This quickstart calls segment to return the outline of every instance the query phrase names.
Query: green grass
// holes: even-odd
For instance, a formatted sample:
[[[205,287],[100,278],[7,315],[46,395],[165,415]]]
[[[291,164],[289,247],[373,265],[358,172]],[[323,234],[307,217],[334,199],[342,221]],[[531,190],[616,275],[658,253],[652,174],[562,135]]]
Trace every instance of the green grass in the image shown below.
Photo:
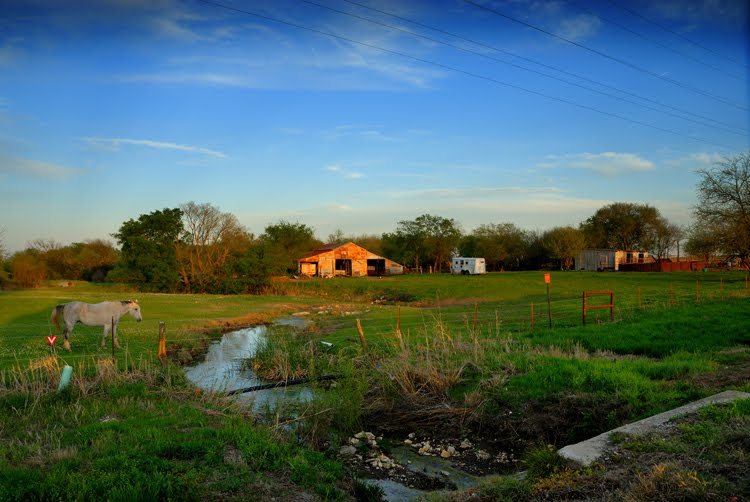
[[[164,392],[164,377],[157,372],[135,372],[103,378],[89,388],[73,385],[64,392],[39,394],[32,398],[23,390],[0,393],[0,418],[2,437],[0,444],[0,499],[7,500],[130,500],[178,499],[183,500],[222,499],[262,500],[283,494],[274,486],[279,479],[288,479],[291,484],[318,494],[324,500],[344,499],[343,493],[334,486],[345,477],[341,465],[322,454],[276,437],[269,428],[255,423],[252,417],[221,399],[210,396],[198,397],[178,380],[170,382],[171,392]]]
[[[571,397],[588,405],[566,437],[591,434],[691,401],[716,390],[692,383],[693,378],[746,362],[750,356],[750,310],[744,273],[642,274],[552,272],[549,312],[542,272],[461,276],[442,275],[283,282],[275,285],[276,296],[239,296],[138,294],[116,285],[81,284],[65,289],[52,285],[34,290],[0,292],[0,489],[30,499],[84,499],[106,492],[115,500],[155,498],[263,498],[281,478],[289,480],[289,489],[315,493],[324,499],[339,499],[348,480],[339,463],[309,447],[322,448],[356,430],[376,404],[391,403],[439,404],[442,409],[474,409],[474,416],[492,418],[501,410],[523,411],[529,403],[564,403]],[[277,378],[338,373],[347,376],[329,389],[318,387],[316,400],[300,412],[293,440],[276,434],[289,417],[280,415],[263,426],[219,396],[196,396],[172,363],[163,368],[156,358],[159,320],[166,323],[168,348],[175,354],[183,349],[197,355],[209,339],[234,326],[269,320],[306,309],[312,325],[303,334],[275,331],[254,362]],[[120,343],[114,366],[105,364],[111,356],[110,346],[101,349],[101,329],[75,326],[70,354],[59,346],[53,359],[45,336],[53,333],[48,314],[57,303],[74,300],[93,301],[137,298],[142,305],[143,323],[124,317],[119,325]],[[606,309],[591,311],[589,325],[581,326],[581,291],[615,291],[615,323]],[[60,395],[54,391],[63,364],[74,366],[74,384]],[[526,490],[531,485],[511,482],[493,486],[497,494]],[[695,443],[715,436],[711,430],[685,431]],[[355,321],[361,321],[368,351],[361,345]],[[132,477],[129,487],[118,483],[118,475]],[[750,390],[748,382],[734,388]]]

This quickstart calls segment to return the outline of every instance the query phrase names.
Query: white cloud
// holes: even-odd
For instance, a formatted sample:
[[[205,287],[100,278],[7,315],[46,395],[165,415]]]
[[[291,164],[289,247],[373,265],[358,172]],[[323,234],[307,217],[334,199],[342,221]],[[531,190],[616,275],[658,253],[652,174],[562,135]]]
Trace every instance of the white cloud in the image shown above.
[[[516,195],[525,197],[534,194],[554,194],[562,191],[554,187],[517,187],[489,187],[467,188],[436,188],[406,191],[394,192],[389,193],[388,196],[394,198],[436,198],[441,199],[454,198],[461,198],[476,199],[489,197],[494,198],[498,196],[512,196]]]
[[[712,165],[723,160],[723,156],[717,153],[698,152],[690,155],[690,160],[696,161],[708,165]]]
[[[589,38],[597,33],[601,26],[601,21],[597,18],[590,15],[584,14],[563,18],[560,22],[558,35],[573,41],[579,41]]]
[[[158,73],[147,73],[124,75],[117,77],[117,82],[128,83],[137,83],[141,82],[145,83],[166,84],[190,84],[231,87],[250,88],[262,88],[263,86],[257,79],[246,76],[219,72],[162,72]]]
[[[340,174],[342,177],[350,179],[357,179],[365,177],[363,173],[345,168],[339,165],[332,164],[325,167],[324,169],[329,172]]]
[[[396,137],[387,135],[377,126],[360,125],[352,124],[337,126],[331,129],[325,130],[321,133],[323,139],[332,141],[351,137],[358,138],[369,141],[390,142],[399,141]]]
[[[626,173],[652,171],[655,167],[653,162],[642,158],[635,154],[613,152],[591,153],[570,154],[561,156],[551,155],[547,157],[548,162],[544,162],[543,166],[551,168],[566,167],[572,168],[587,169],[607,177],[619,175]]]
[[[113,138],[94,138],[85,138],[86,141],[93,145],[112,149],[113,150],[119,150],[121,145],[129,145],[142,146],[150,148],[181,151],[222,158],[227,156],[222,152],[202,147],[165,142],[143,139]]]

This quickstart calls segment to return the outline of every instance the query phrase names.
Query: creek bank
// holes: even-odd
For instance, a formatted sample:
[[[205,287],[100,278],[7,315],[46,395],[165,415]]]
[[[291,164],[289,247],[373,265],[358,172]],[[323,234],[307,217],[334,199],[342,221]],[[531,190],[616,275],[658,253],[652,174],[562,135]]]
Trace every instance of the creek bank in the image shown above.
[[[387,501],[408,500],[414,497],[404,498],[400,495],[399,486],[406,494],[411,490],[423,491],[467,489],[476,486],[482,476],[515,469],[515,458],[504,452],[493,454],[483,449],[467,438],[444,439],[440,440],[412,432],[402,440],[388,439],[363,430],[351,437],[339,450],[339,455],[357,477],[384,489]]]

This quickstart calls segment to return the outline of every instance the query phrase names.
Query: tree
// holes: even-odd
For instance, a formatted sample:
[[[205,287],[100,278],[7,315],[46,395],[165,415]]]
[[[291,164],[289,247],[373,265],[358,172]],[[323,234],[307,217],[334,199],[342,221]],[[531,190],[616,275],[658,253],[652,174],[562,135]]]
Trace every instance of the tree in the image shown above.
[[[347,238],[344,233],[340,228],[338,228],[326,238],[326,244],[339,244],[343,243],[348,242]]]
[[[685,246],[685,251],[691,255],[700,257],[705,261],[710,261],[713,255],[719,251],[720,245],[713,231],[705,225],[695,224],[689,229],[687,242]]]
[[[528,238],[525,232],[511,223],[502,223],[498,224],[483,224],[473,231],[470,239],[463,239],[461,251],[462,255],[484,257],[489,270],[497,271],[506,269],[517,269],[521,267],[527,256],[528,244]]]
[[[669,258],[671,252],[679,247],[679,242],[683,239],[684,233],[683,229],[677,225],[664,220],[661,224],[653,225],[651,229],[652,234],[650,239],[652,244],[650,251],[652,257],[659,261]]]
[[[581,224],[580,228],[586,237],[587,245],[591,247],[624,250],[650,250],[653,246],[654,228],[665,223],[658,210],[647,204],[642,204],[618,202],[602,207],[592,216]]]
[[[445,265],[449,271],[451,268],[451,257],[457,252],[458,246],[462,236],[462,232],[458,223],[453,219],[430,215],[422,215],[416,219],[423,227],[425,232],[428,251],[432,258],[433,268],[436,272],[442,272]]]
[[[167,292],[175,290],[180,281],[179,266],[177,259],[177,247],[182,230],[182,212],[179,208],[165,209],[140,216],[137,220],[129,220],[121,225],[119,232],[113,234],[121,249],[121,259],[117,266],[108,274],[108,278],[116,282],[133,282],[148,290]]]
[[[119,260],[119,254],[117,250],[111,242],[100,239],[94,239],[79,243],[75,243],[71,245],[72,251],[77,263],[80,268],[80,279],[88,281],[100,282],[104,281],[109,271],[113,269]]]
[[[407,265],[412,264],[414,269],[419,270],[422,262],[431,262],[435,271],[442,271],[444,265],[450,266],[450,259],[452,255],[458,248],[462,235],[461,229],[455,220],[428,214],[424,214],[413,220],[403,220],[398,222],[396,231],[391,234],[383,234],[383,253],[396,260]]]
[[[319,246],[320,242],[315,238],[313,229],[301,223],[292,223],[281,219],[277,224],[267,226],[260,238],[265,248],[261,251],[261,258],[263,262],[269,264],[269,272],[280,274],[293,274],[297,272],[297,259]]]
[[[344,242],[351,241],[373,253],[382,256],[383,254],[382,236],[374,234],[364,234],[360,235],[352,235],[347,237]]]
[[[217,208],[208,203],[200,204],[189,202],[180,206],[183,224],[182,244],[178,249],[181,281],[187,291],[208,292],[220,287],[220,283],[228,279],[227,275],[233,267],[229,262],[243,254],[251,244],[252,237],[232,213],[223,213]]]
[[[725,157],[711,168],[699,170],[698,173],[701,179],[697,187],[698,203],[694,211],[699,227],[710,234],[718,249],[728,256],[739,257],[745,264],[750,254],[750,151],[731,157]]]
[[[581,231],[571,226],[565,226],[563,227],[556,227],[544,233],[542,240],[545,251],[549,258],[559,261],[561,270],[567,270],[571,269],[573,262],[581,252],[585,246],[585,237]]]
[[[14,282],[23,287],[29,288],[40,286],[47,277],[47,268],[38,251],[31,249],[27,249],[21,252],[15,253],[11,260],[12,274]]]

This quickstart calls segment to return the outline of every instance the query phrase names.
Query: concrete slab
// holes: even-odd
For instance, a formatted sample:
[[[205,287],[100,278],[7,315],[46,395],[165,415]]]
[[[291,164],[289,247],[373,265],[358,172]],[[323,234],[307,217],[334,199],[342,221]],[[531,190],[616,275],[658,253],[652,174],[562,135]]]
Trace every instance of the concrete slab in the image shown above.
[[[621,433],[637,435],[653,431],[675,417],[694,413],[702,407],[713,404],[722,403],[745,399],[750,399],[750,393],[735,391],[726,391],[653,416],[609,431],[582,442],[564,447],[557,452],[571,463],[578,466],[587,466],[600,459],[610,445],[610,436],[614,433]]]

